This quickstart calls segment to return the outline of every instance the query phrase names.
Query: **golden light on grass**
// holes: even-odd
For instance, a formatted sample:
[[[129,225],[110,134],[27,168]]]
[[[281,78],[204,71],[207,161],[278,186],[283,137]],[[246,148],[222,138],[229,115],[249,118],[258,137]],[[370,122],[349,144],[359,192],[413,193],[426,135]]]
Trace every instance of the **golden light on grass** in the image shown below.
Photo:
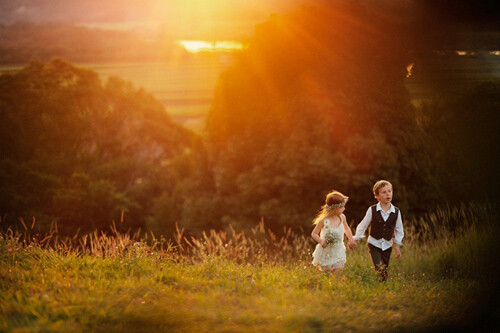
[[[181,326],[187,330],[203,330],[246,331],[249,327],[259,332],[264,324],[272,331],[301,331],[339,327],[343,330],[359,330],[359,326],[345,324],[361,318],[364,326],[379,331],[408,330],[424,331],[467,323],[478,316],[473,310],[463,321],[455,319],[476,303],[497,281],[493,272],[496,267],[484,254],[485,250],[495,249],[497,229],[498,211],[494,206],[473,203],[449,206],[405,224],[405,242],[403,258],[391,264],[389,282],[378,283],[367,250],[358,249],[348,253],[348,264],[340,278],[316,271],[311,264],[311,250],[315,245],[308,231],[286,228],[278,235],[266,228],[262,220],[249,230],[237,231],[229,224],[225,231],[207,231],[198,236],[184,236],[184,229],[177,225],[173,241],[137,230],[134,234],[118,232],[114,222],[109,231],[102,230],[83,235],[61,236],[53,228],[44,237],[41,229],[21,220],[22,228],[10,227],[0,230],[0,285],[3,289],[0,311],[7,314],[0,322],[0,331],[14,331],[22,325],[32,331],[39,331],[47,327],[73,327],[96,331],[104,325],[112,331],[153,331],[161,327]],[[268,311],[261,315],[255,313],[253,307],[256,303]],[[347,315],[345,323],[339,326],[337,318]],[[378,301],[377,316],[373,315],[374,300]],[[121,304],[127,304],[127,310],[120,310]],[[324,313],[329,313],[330,319],[325,320]]]
[[[243,49],[243,45],[241,42],[233,41],[217,41],[209,42],[211,41],[193,40],[184,40],[179,42],[187,51],[192,53],[205,52],[227,52],[238,51]]]

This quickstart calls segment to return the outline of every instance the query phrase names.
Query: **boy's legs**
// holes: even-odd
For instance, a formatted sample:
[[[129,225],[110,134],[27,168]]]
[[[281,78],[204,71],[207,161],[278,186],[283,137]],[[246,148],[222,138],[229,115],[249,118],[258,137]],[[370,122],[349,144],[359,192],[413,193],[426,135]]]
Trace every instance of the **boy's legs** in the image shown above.
[[[378,273],[381,281],[384,282],[387,280],[387,272],[389,264],[390,256],[392,251],[392,247],[384,251],[381,249],[368,243],[370,253],[375,269]]]

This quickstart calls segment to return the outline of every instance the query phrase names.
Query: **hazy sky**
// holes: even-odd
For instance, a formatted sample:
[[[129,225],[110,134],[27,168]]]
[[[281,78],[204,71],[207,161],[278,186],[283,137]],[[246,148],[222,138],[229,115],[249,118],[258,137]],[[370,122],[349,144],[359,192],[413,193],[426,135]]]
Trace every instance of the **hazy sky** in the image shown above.
[[[18,21],[38,22],[45,21],[72,22],[70,23],[101,25],[108,27],[124,28],[131,27],[155,27],[160,25],[169,31],[171,35],[184,39],[195,38],[220,38],[251,34],[255,24],[266,20],[271,13],[286,11],[300,6],[301,0],[267,0],[263,1],[233,0],[90,0],[0,0],[0,21],[6,23]],[[308,0],[309,4],[320,0]]]
[[[286,12],[306,4],[348,1],[355,0],[0,0],[0,22],[7,23],[18,21],[38,22],[43,21],[53,21],[97,25],[116,28],[149,28],[161,26],[177,39],[228,39],[251,35],[255,24],[266,20],[270,14]],[[400,15],[404,19],[420,17],[437,25],[438,30],[440,24],[457,24],[469,28],[480,27],[497,30],[500,14],[495,0],[359,0],[358,2],[382,11],[387,10],[393,15]]]

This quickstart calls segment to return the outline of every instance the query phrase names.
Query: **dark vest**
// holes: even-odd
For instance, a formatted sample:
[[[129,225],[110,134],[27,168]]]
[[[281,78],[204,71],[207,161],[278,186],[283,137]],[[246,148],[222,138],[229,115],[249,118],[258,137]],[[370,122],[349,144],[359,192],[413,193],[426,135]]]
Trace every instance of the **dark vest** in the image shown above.
[[[372,220],[370,226],[370,236],[376,239],[381,239],[383,238],[389,241],[393,238],[396,223],[399,212],[399,208],[395,207],[395,213],[391,213],[385,222],[382,216],[381,212],[376,210],[376,205],[371,206],[372,212]]]

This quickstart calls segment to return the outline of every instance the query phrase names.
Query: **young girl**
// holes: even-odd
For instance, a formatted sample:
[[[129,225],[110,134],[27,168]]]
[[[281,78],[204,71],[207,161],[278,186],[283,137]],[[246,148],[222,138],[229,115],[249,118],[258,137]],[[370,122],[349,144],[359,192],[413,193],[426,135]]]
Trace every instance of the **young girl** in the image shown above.
[[[332,191],[326,195],[326,202],[321,211],[314,220],[315,227],[311,235],[314,240],[318,243],[313,253],[313,259],[312,264],[324,271],[329,271],[335,274],[339,274],[343,268],[346,261],[346,253],[344,243],[344,232],[349,240],[349,248],[351,248],[351,242],[353,242],[353,238],[351,230],[347,224],[345,215],[343,214],[348,197],[337,191]]]

